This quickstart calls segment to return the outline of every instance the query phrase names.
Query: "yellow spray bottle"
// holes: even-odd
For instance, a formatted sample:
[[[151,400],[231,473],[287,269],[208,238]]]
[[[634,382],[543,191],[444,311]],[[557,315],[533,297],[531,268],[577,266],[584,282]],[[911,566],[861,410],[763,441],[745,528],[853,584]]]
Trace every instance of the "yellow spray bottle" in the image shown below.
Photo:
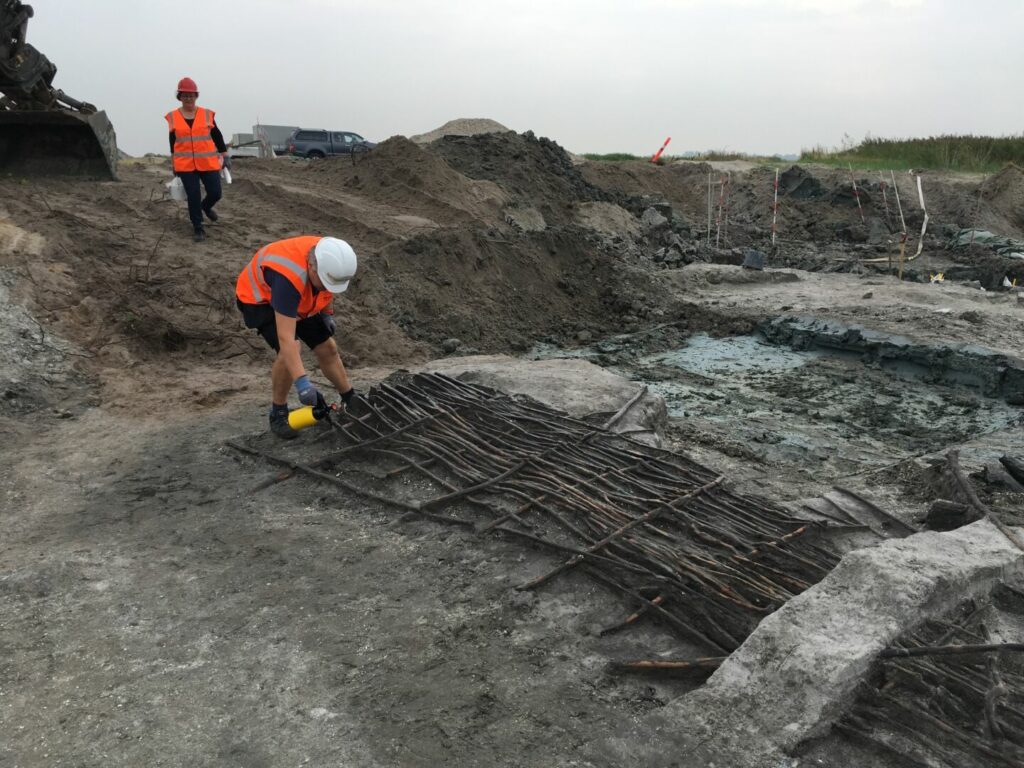
[[[297,431],[310,427],[325,418],[330,413],[331,407],[304,406],[300,408],[290,411],[288,415],[288,424],[292,429]]]

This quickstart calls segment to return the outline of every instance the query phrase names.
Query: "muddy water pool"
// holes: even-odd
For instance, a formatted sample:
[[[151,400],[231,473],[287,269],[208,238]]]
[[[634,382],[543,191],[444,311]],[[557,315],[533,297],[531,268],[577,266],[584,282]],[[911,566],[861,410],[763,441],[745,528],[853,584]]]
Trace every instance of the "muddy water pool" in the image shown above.
[[[672,349],[646,352],[634,338],[604,340],[591,347],[569,350],[537,347],[534,357],[583,357],[644,384],[665,398],[672,420],[701,422],[702,428],[720,431],[725,439],[741,442],[768,464],[806,464],[827,476],[840,476],[934,450],[1021,422],[1024,412],[999,398],[985,396],[973,382],[938,376],[910,362],[904,365],[899,360],[871,361],[851,351],[832,349],[799,349],[773,344],[758,335],[717,338],[698,333]]]

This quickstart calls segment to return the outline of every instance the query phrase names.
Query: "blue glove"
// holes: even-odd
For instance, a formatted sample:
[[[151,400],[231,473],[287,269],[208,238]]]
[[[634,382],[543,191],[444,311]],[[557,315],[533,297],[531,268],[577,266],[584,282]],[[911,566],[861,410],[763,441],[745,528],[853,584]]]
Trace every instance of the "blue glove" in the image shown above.
[[[321,313],[321,317],[328,332],[332,336],[334,336],[336,331],[336,323],[332,315],[324,313]]]
[[[310,381],[307,375],[304,374],[294,381],[294,385],[299,397],[300,402],[304,405],[315,406],[320,398],[320,394],[316,388]]]

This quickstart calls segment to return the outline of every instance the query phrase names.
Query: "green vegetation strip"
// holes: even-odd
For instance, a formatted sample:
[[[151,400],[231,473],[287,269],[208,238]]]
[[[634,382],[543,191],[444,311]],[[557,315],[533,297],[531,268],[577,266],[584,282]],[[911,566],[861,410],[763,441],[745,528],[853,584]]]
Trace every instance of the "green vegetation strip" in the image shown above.
[[[1004,137],[966,136],[945,135],[935,137],[897,140],[868,137],[859,144],[830,150],[820,146],[802,151],[800,161],[843,166],[850,164],[860,169],[903,170],[914,168],[992,173],[1009,163],[1024,166],[1024,135]]]

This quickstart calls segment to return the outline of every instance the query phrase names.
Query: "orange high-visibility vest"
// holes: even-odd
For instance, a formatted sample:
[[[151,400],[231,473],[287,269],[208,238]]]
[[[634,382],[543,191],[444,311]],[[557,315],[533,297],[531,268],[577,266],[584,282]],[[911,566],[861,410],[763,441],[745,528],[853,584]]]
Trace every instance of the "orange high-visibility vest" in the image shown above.
[[[325,288],[314,295],[314,287],[308,278],[307,269],[308,252],[323,238],[317,236],[302,236],[277,241],[265,246],[258,251],[239,275],[236,282],[236,297],[244,304],[269,304],[272,292],[263,277],[263,268],[269,268],[286,277],[301,295],[297,313],[300,319],[316,315],[329,307],[334,295]]]
[[[173,152],[173,168],[175,172],[206,171],[219,171],[221,167],[221,160],[211,134],[214,123],[215,112],[198,106],[191,128],[187,123],[180,109],[170,112],[165,116],[170,130],[176,135]]]

